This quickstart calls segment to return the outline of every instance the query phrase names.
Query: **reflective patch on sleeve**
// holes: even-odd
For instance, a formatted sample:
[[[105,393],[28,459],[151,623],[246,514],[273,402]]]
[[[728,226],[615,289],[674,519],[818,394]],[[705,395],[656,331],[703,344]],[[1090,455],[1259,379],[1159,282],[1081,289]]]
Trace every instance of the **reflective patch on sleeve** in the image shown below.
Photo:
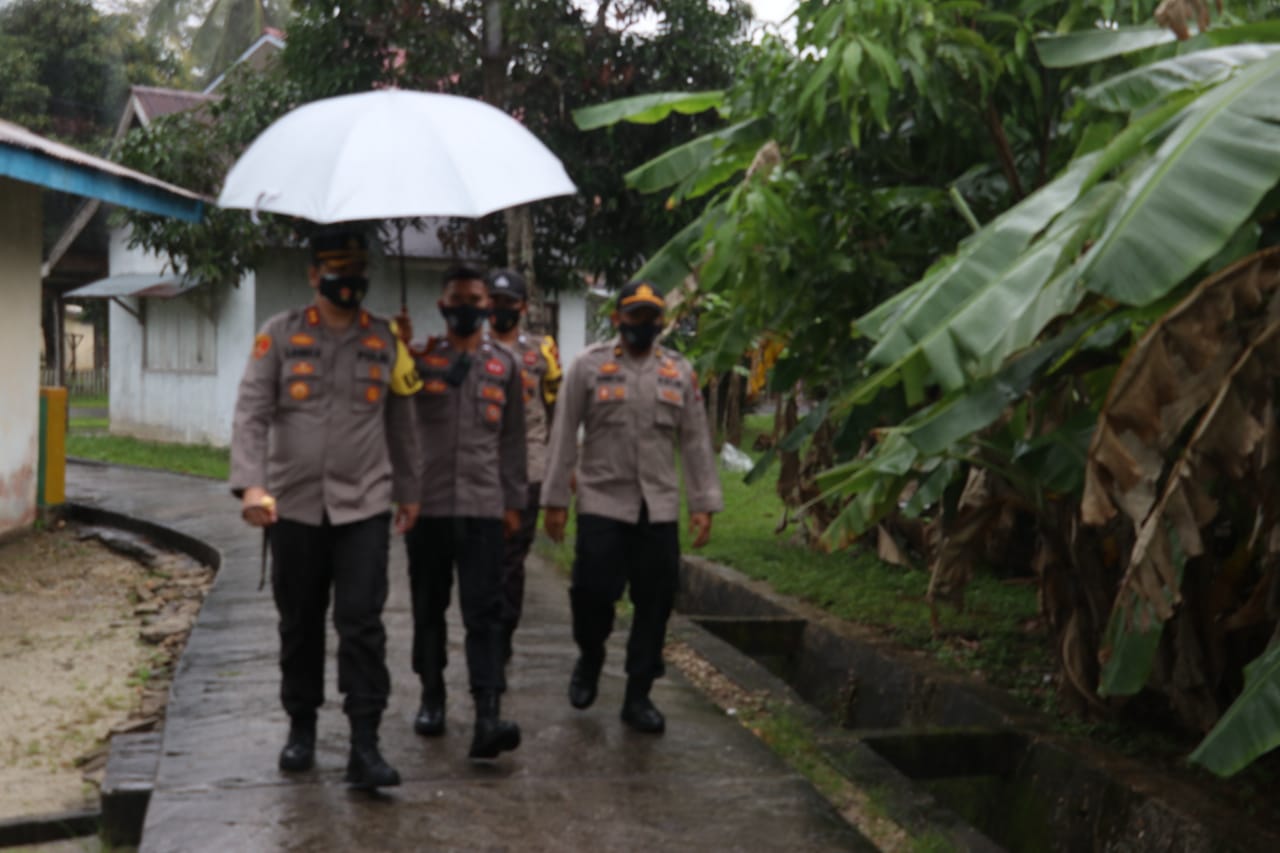
[[[410,396],[421,390],[423,386],[422,381],[418,374],[413,360],[403,342],[397,338],[395,344],[396,354],[391,376],[390,387],[391,393],[401,396]]]
[[[261,359],[268,353],[271,347],[271,339],[270,335],[264,333],[258,334],[255,338],[252,354],[255,359]]]

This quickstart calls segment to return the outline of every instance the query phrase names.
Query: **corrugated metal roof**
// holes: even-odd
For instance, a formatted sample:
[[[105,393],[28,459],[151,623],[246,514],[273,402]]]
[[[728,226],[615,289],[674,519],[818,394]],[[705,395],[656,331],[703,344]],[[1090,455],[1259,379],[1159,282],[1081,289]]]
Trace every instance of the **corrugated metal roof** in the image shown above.
[[[45,187],[159,214],[195,221],[199,220],[208,198],[104,159],[87,154],[71,147],[42,137],[17,124],[0,119],[0,175]]]
[[[196,108],[220,98],[220,96],[168,88],[135,85],[130,88],[135,102],[135,108],[139,118],[145,126],[155,119],[163,116]]]
[[[166,275],[154,274],[122,274],[98,280],[64,294],[64,298],[97,298],[130,297],[168,298],[180,295],[198,286],[198,281],[170,274]]]

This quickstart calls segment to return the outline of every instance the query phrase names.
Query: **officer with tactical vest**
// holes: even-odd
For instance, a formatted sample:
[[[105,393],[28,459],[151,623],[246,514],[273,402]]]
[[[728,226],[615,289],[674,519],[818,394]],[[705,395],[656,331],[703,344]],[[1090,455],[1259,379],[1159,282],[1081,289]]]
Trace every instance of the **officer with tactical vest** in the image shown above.
[[[312,304],[271,317],[257,336],[241,382],[235,410],[231,456],[231,485],[248,523],[268,530],[273,561],[271,583],[279,620],[282,704],[291,719],[288,740],[278,759],[282,771],[304,771],[314,764],[317,710],[324,700],[326,613],[332,593],[338,636],[338,684],[352,731],[346,781],[359,789],[398,785],[401,778],[378,752],[378,728],[390,690],[382,612],[388,592],[387,569],[392,504],[398,504],[393,523],[400,534],[412,527],[418,515],[420,473],[410,396],[422,387],[407,351],[389,323],[359,307],[368,287],[366,240],[354,231],[335,228],[313,237],[309,280],[316,293]]]
[[[556,343],[552,337],[527,334],[521,327],[522,318],[527,315],[527,285],[523,275],[511,269],[500,269],[492,272],[487,278],[492,306],[489,323],[493,338],[515,353],[519,361],[523,385],[527,456],[528,503],[521,515],[521,524],[517,533],[506,540],[503,558],[503,597],[504,659],[511,658],[513,636],[521,618],[525,573],[525,561],[534,539],[539,509],[540,491],[546,465],[549,426],[562,376]]]
[[[570,590],[574,638],[580,654],[570,680],[569,699],[574,708],[585,709],[594,702],[617,601],[627,585],[634,610],[626,656],[627,684],[621,719],[636,731],[657,734],[665,730],[665,719],[649,698],[652,682],[664,673],[662,650],[677,587],[680,554],[677,525],[680,503],[676,451],[682,458],[694,548],[709,541],[712,514],[724,508],[705,410],[695,373],[682,355],[654,344],[662,328],[665,304],[660,290],[643,280],[623,287],[611,319],[619,334],[611,341],[589,346],[570,367],[558,401],[550,438],[550,456],[541,495],[546,531],[555,542],[563,541],[574,473],[576,467],[577,535]],[[584,427],[581,450],[578,445],[579,427]]]
[[[414,400],[423,471],[420,519],[406,537],[414,623],[412,663],[422,685],[421,705],[413,726],[420,735],[435,736],[445,733],[446,612],[456,563],[470,685],[475,705],[476,720],[469,758],[490,760],[520,744],[519,726],[500,718],[500,696],[506,689],[502,652],[502,556],[505,538],[517,532],[527,499],[523,389],[518,360],[507,348],[484,337],[483,324],[490,311],[484,273],[462,265],[446,272],[439,307],[447,326],[446,334],[410,348],[423,383]]]

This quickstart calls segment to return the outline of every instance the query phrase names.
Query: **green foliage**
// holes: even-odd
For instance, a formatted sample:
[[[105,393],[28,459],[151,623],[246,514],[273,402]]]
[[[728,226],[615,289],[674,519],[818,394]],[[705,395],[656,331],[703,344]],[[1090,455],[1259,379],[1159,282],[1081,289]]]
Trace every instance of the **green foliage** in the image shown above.
[[[176,79],[180,73],[176,59],[162,51],[155,41],[138,38],[133,19],[125,15],[105,15],[97,11],[90,0],[18,0],[0,7],[0,116],[32,129],[89,149],[100,148],[117,121],[132,84],[154,84]]]
[[[194,76],[207,84],[230,67],[234,61],[260,37],[266,28],[283,29],[288,21],[290,0],[151,0],[146,26],[148,37],[162,41],[174,52],[185,55]]]
[[[297,89],[288,80],[270,70],[264,74],[234,73],[220,90],[221,97],[201,109],[170,114],[128,134],[121,156],[122,162],[145,173],[210,196],[217,196],[228,166],[269,123],[299,101]],[[291,241],[295,231],[285,220],[268,215],[256,226],[247,212],[209,207],[201,222],[189,223],[136,211],[123,211],[117,214],[129,222],[132,242],[168,257],[173,268],[212,284],[236,285],[245,274],[254,269],[265,251]]]
[[[1260,756],[1280,746],[1280,688],[1280,644],[1272,646],[1245,668],[1245,688],[1238,700],[1231,706],[1190,757],[1191,761],[1200,764],[1220,776],[1231,776]]]
[[[653,35],[639,35],[594,19],[570,0],[546,0],[504,5],[502,56],[487,65],[482,53],[483,2],[407,5],[396,0],[358,0],[337,5],[319,0],[297,0],[278,73],[258,82],[243,79],[218,88],[223,100],[211,114],[236,126],[193,140],[190,118],[152,132],[150,140],[133,142],[130,163],[189,187],[216,194],[221,175],[255,133],[295,104],[387,85],[485,98],[515,114],[562,159],[580,191],[575,197],[539,203],[534,208],[536,271],[539,283],[551,290],[580,287],[584,276],[612,282],[628,279],[664,237],[659,224],[669,220],[661,199],[637,198],[626,193],[616,163],[641,161],[710,127],[715,118],[677,112],[674,120],[585,138],[571,123],[572,110],[611,97],[632,97],[681,85],[710,91],[728,84],[750,10],[738,0],[724,6],[703,0],[648,0],[635,8],[655,12],[661,25]],[[128,215],[143,245],[170,256],[178,267],[233,281],[283,232],[256,231],[243,214],[216,211],[202,228],[187,229]],[[478,248],[496,262],[506,262],[503,217],[493,216],[475,223],[457,224],[445,237],[457,250]],[[694,213],[680,211],[677,224],[689,221]]]

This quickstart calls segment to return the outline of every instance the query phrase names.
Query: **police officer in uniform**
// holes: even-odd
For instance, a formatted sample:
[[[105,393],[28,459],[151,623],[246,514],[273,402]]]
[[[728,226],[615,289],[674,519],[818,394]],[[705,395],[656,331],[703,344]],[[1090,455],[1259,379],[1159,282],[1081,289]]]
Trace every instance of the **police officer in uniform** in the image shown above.
[[[457,568],[460,604],[466,633],[465,649],[476,720],[469,757],[489,760],[520,745],[518,725],[500,719],[500,696],[505,690],[502,653],[502,558],[504,538],[516,533],[527,500],[525,435],[522,381],[517,358],[503,346],[485,338],[483,328],[490,306],[483,272],[463,265],[446,272],[440,310],[446,321],[447,334],[410,348],[424,385],[414,399],[424,474],[420,519],[406,537],[414,619],[413,666],[421,681],[423,699],[413,727],[422,736],[437,736],[445,731],[446,611],[449,603],[454,564]]]
[[[392,503],[398,504],[393,525],[401,534],[415,524],[420,484],[410,396],[421,387],[410,357],[390,324],[359,307],[367,289],[365,240],[358,232],[326,230],[313,237],[309,279],[316,293],[312,304],[274,316],[261,328],[241,382],[235,410],[231,459],[231,484],[249,524],[268,529],[273,560],[272,591],[279,615],[281,700],[291,720],[288,740],[278,759],[282,771],[302,771],[313,766],[317,710],[324,700],[326,613],[332,593],[338,636],[338,685],[352,730],[346,781],[358,788],[399,785],[399,775],[378,752],[378,728],[390,690],[382,612],[387,595],[387,566]]]
[[[594,702],[617,601],[628,584],[634,611],[626,655],[627,684],[621,719],[633,729],[650,734],[664,731],[665,719],[648,697],[653,681],[664,673],[662,650],[677,587],[679,563],[679,482],[675,459],[677,448],[682,458],[694,548],[709,541],[712,514],[724,508],[706,416],[695,373],[679,353],[654,345],[663,323],[664,301],[661,292],[649,282],[631,282],[622,289],[612,320],[619,333],[613,340],[588,347],[571,365],[557,405],[550,441],[550,456],[541,495],[545,529],[554,541],[563,541],[573,473],[576,465],[577,535],[570,591],[574,638],[581,652],[570,681],[569,696],[572,706],[584,710]],[[585,427],[582,448],[578,449],[578,427]]]
[[[541,487],[546,465],[549,424],[562,377],[556,343],[550,335],[538,337],[525,333],[521,327],[522,317],[527,314],[527,285],[523,276],[514,270],[502,269],[490,273],[488,280],[492,310],[489,319],[492,336],[517,355],[522,376],[527,455],[528,503],[521,516],[521,524],[517,533],[506,540],[503,558],[503,599],[504,659],[511,658],[513,636],[521,617],[525,574],[525,561],[535,535]]]

